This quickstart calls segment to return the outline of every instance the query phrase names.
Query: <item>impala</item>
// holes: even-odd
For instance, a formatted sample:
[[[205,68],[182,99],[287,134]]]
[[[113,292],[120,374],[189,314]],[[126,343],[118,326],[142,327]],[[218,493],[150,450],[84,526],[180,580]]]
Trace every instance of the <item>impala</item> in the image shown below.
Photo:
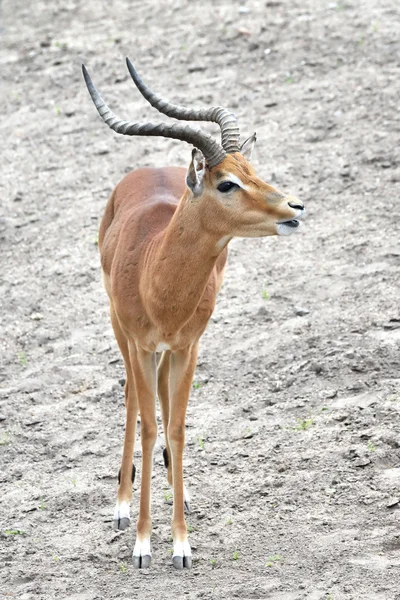
[[[104,284],[110,301],[111,321],[126,369],[125,399],[126,411],[126,427],[113,527],[123,530],[130,524],[130,503],[135,470],[133,460],[138,410],[141,417],[142,472],[136,541],[133,552],[133,565],[139,568],[149,567],[151,559],[151,515],[150,508],[153,449],[157,438],[156,395],[159,399],[165,436],[164,458],[169,483],[173,489],[173,564],[176,569],[191,568],[192,559],[184,513],[189,510],[189,497],[183,482],[183,456],[186,410],[196,364],[199,340],[214,309],[217,294],[222,283],[228,244],[233,237],[256,237],[292,234],[297,228],[305,207],[295,198],[283,194],[258,177],[249,162],[256,138],[255,133],[240,146],[240,133],[235,116],[222,107],[194,110],[168,103],[148,89],[127,58],[128,69],[138,89],[149,103],[159,111],[173,118],[188,121],[213,121],[221,127],[221,144],[199,128],[179,123],[134,123],[120,120],[104,102],[83,65],[83,74],[91,97],[101,117],[112,130],[125,135],[161,136],[182,140],[194,146],[189,167],[141,168],[129,173],[112,192],[100,226],[99,243]]]

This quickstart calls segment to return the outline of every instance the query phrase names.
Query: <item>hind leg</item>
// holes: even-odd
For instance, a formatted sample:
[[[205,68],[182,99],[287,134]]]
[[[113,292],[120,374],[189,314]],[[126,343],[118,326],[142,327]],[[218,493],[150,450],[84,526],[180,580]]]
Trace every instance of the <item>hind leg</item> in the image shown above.
[[[117,499],[115,508],[113,525],[115,530],[124,530],[130,525],[130,503],[132,495],[132,487],[135,475],[135,467],[133,463],[134,446],[136,434],[136,427],[138,411],[138,405],[133,374],[130,362],[128,343],[124,334],[119,324],[118,319],[111,304],[110,310],[112,326],[125,363],[126,375],[125,394],[126,420],[125,435],[121,465],[118,476],[118,480],[119,486],[117,494]]]

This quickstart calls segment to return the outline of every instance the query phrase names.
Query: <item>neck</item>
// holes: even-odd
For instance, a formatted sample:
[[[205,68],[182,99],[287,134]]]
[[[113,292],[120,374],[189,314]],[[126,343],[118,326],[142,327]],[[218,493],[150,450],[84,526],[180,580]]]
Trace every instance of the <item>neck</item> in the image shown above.
[[[199,205],[191,197],[189,193],[185,193],[180,202],[169,224],[152,248],[151,271],[147,286],[146,295],[152,306],[152,316],[159,322],[171,330],[179,330],[192,316],[199,304],[211,275],[217,259],[227,242],[221,244],[218,234],[206,231],[202,225],[202,219]],[[211,311],[214,307],[215,294],[212,300]]]

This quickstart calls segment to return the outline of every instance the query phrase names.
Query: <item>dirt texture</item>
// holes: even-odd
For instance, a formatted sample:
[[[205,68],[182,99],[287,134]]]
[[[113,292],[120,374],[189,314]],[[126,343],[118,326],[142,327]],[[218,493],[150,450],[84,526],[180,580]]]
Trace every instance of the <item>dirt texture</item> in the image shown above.
[[[400,599],[400,539],[399,242],[400,128],[398,119],[400,10],[397,0],[199,2],[189,1],[2,0],[0,40],[1,164],[0,191],[1,312],[0,423],[0,593],[4,598],[83,600],[114,599],[160,599],[391,600]],[[124,428],[123,366],[109,321],[108,302],[101,282],[97,241],[98,226],[110,191],[126,172],[140,166],[189,165],[190,147],[172,140],[128,138],[114,134],[100,121],[84,86],[79,65],[84,61],[113,110],[132,120],[161,119],[136,91],[123,62],[129,55],[148,84],[174,102],[195,106],[223,104],[237,113],[243,138],[257,131],[258,141],[253,163],[259,175],[282,191],[296,195],[306,204],[307,217],[300,233],[289,238],[237,239],[232,242],[224,286],[203,340],[187,417],[185,476],[193,500],[188,520],[194,563],[192,571],[176,572],[171,565],[171,501],[163,461],[162,426],[154,457],[152,563],[150,570],[135,571],[131,562],[135,528],[113,533],[112,522]],[[140,442],[134,453],[138,472],[131,509],[136,520],[140,477]]]

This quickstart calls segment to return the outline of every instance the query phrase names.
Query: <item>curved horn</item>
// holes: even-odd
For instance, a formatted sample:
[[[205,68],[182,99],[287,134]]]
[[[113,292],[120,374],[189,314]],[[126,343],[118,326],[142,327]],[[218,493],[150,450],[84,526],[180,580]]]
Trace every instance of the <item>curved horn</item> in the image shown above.
[[[162,123],[155,124],[151,123],[134,123],[122,120],[115,115],[106,104],[91,79],[85,65],[82,65],[83,75],[90,95],[101,117],[110,128],[118,133],[126,135],[159,136],[181,140],[190,144],[201,150],[209,166],[212,167],[220,163],[225,158],[226,154],[225,150],[208,134],[204,132],[199,128],[194,128],[188,125],[183,125],[179,124],[169,125]]]
[[[160,97],[150,90],[138,74],[128,57],[126,60],[129,72],[136,86],[147,101],[160,112],[172,117],[180,120],[207,121],[215,122],[220,126],[222,139],[222,146],[227,153],[240,152],[240,134],[239,129],[235,115],[222,107],[215,107],[199,109],[191,109],[181,106],[172,104]]]

